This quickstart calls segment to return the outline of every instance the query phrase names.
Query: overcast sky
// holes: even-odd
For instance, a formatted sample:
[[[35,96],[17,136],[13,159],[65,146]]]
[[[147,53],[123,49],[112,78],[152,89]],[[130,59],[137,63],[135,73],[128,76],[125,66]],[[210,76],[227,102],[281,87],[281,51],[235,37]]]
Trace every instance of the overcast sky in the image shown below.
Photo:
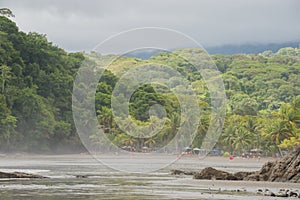
[[[184,33],[190,36],[206,47],[227,44],[264,43],[277,43],[293,41],[300,41],[300,0],[248,0],[183,0],[179,1],[173,0],[74,0],[0,0],[0,7],[7,7],[11,9],[16,16],[13,20],[17,23],[21,30],[26,32],[33,31],[46,34],[49,40],[61,47],[69,51],[80,51],[84,50],[88,51],[92,49],[100,42],[112,35],[125,30],[141,27],[161,27],[173,29]]]

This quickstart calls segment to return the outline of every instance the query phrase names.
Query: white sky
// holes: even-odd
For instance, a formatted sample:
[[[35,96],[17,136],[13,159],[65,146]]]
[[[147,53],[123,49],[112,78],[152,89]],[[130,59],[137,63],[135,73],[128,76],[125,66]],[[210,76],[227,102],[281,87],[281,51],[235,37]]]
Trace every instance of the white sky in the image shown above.
[[[125,30],[141,27],[161,27],[173,29],[184,33],[195,39],[204,46],[218,46],[226,44],[267,43],[275,43],[295,41],[300,41],[300,1],[296,0],[184,0],[179,1],[175,0],[91,0],[0,0],[0,7],[7,7],[11,9],[16,16],[13,20],[17,23],[21,30],[26,32],[33,31],[46,34],[49,40],[66,50],[73,51],[91,50],[100,42],[112,35]]]

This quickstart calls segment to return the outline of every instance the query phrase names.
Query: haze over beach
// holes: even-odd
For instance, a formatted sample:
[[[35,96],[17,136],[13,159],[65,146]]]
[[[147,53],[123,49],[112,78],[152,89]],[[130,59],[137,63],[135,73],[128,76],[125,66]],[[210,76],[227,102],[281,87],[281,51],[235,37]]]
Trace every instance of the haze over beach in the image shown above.
[[[300,198],[300,13],[300,2],[296,0],[281,1],[277,0],[251,1],[226,0],[222,1],[137,1],[95,1],[64,0],[60,1],[16,0],[1,0],[0,5],[0,199],[211,199],[274,199]]]

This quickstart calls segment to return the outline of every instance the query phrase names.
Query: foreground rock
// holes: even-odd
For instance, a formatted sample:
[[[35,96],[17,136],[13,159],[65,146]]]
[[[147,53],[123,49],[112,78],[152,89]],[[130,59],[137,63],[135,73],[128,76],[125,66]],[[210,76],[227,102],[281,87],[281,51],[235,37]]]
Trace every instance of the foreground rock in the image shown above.
[[[296,150],[287,155],[282,158],[279,159],[274,162],[269,162],[265,163],[263,167],[259,171],[254,173],[249,176],[245,177],[245,180],[260,181],[284,182],[289,182],[300,183],[300,145]]]
[[[14,172],[10,173],[4,172],[0,172],[0,179],[3,178],[1,179],[6,178],[47,178],[42,176],[39,175],[31,174],[20,172]]]
[[[283,182],[289,182],[300,183],[300,145],[296,149],[296,150],[285,156],[273,162],[268,162],[264,164],[260,171],[254,172],[244,172],[230,173],[214,169],[210,167],[206,168],[199,172],[193,175],[195,179],[205,179],[228,180],[239,180],[260,181]]]

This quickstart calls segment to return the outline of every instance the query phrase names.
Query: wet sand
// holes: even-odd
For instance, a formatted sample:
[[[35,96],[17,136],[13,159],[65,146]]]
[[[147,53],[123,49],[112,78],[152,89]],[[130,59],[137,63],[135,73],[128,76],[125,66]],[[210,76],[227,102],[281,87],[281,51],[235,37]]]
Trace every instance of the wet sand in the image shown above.
[[[289,188],[300,189],[299,184],[285,183],[256,182],[234,181],[195,180],[190,176],[178,175],[180,176],[174,176],[170,174],[170,169],[182,169],[186,170],[197,171],[209,166],[230,172],[243,171],[254,171],[259,169],[268,160],[273,160],[272,158],[252,159],[235,158],[232,162],[228,158],[218,157],[207,157],[204,159],[200,159],[195,156],[185,156],[165,168],[149,173],[138,173],[140,174],[129,173],[113,170],[101,164],[88,154],[60,155],[30,155],[17,154],[13,155],[5,155],[0,157],[0,171],[10,172],[15,171],[38,174],[44,176],[50,177],[50,179],[44,180],[18,180],[14,179],[4,180],[0,180],[0,200],[17,199],[41,199],[45,200],[52,199],[177,199],[286,199],[284,198],[265,197],[256,194],[257,189],[263,189],[267,188],[275,192],[282,188]],[[128,161],[137,155],[118,155],[117,163],[122,165],[125,169],[132,166]],[[162,155],[151,157],[151,162],[161,162],[166,156]],[[111,155],[104,155],[105,159],[110,159]],[[76,178],[77,174],[87,178]],[[172,157],[176,158],[176,155],[168,155],[168,158]]]

